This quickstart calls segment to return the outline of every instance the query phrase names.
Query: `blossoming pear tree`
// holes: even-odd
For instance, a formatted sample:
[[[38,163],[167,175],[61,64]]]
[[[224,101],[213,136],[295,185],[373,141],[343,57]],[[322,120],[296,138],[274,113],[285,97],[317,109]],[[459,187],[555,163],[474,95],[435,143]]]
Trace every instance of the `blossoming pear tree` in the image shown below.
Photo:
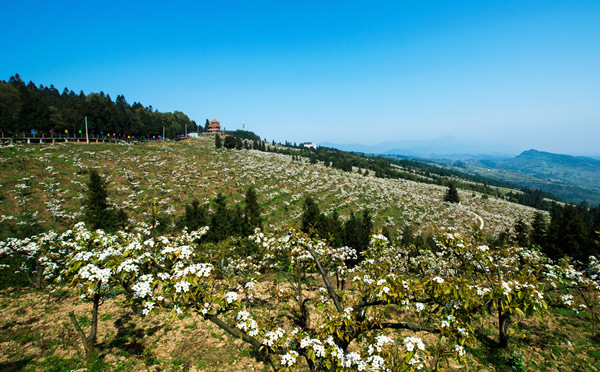
[[[355,250],[347,247],[334,248],[324,241],[292,229],[267,234],[257,230],[250,237],[230,239],[216,245],[201,242],[207,228],[174,236],[154,234],[150,226],[140,225],[131,231],[108,234],[101,230],[91,231],[79,224],[55,240],[53,251],[61,250],[63,259],[52,261],[63,267],[61,277],[92,303],[92,326],[87,337],[72,312],[69,316],[81,337],[88,358],[94,353],[99,305],[121,287],[126,294],[126,304],[143,316],[163,310],[177,314],[192,312],[213,323],[232,336],[251,344],[258,354],[285,369],[299,367],[314,370],[418,370],[426,366],[436,368],[446,363],[462,364],[470,343],[475,340],[478,317],[492,315],[498,318],[499,344],[508,345],[511,319],[517,316],[540,316],[548,306],[566,306],[577,311],[586,311],[597,317],[600,265],[594,257],[585,270],[578,271],[573,261],[565,260],[555,264],[537,250],[512,247],[491,249],[478,236],[464,236],[452,231],[442,231],[438,236],[436,249],[417,252],[410,248],[394,246],[382,235],[374,235],[358,266],[348,267],[347,262],[356,262]]]

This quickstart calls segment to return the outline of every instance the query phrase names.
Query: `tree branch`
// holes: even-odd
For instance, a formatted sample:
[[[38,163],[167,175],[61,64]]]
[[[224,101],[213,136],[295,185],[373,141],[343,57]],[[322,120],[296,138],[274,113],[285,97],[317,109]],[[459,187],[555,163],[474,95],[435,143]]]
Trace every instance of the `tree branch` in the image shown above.
[[[86,337],[84,332],[83,330],[76,319],[74,312],[75,311],[70,311],[68,315],[71,321],[80,337],[81,338],[84,349],[85,357],[86,355],[86,360],[90,361],[93,353],[93,344],[90,344],[90,340]]]
[[[229,325],[223,321],[215,315],[212,315],[208,317],[208,321],[209,320],[222,329],[234,337],[242,340],[254,346],[258,350],[263,344],[255,338]],[[279,348],[275,348],[267,347],[272,352],[281,355],[285,354],[284,350]]]
[[[372,329],[407,329],[418,332],[419,331],[423,331],[433,333],[440,333],[440,330],[426,325],[418,325],[406,323],[382,323],[376,326]]]
[[[546,290],[545,291],[545,292],[549,292],[554,291],[566,289],[578,289],[576,290],[586,289],[586,287],[584,286],[570,286],[566,285],[568,286],[563,286],[550,288]]]
[[[318,269],[324,281],[328,291],[339,313],[344,312],[339,302],[338,297],[328,278],[326,273],[321,264],[316,254],[313,249],[308,246],[304,247],[310,252],[314,259]]]
[[[597,321],[600,321],[600,317],[598,317],[598,316],[590,305],[587,299],[580,288],[577,288],[577,290],[584,301],[588,309],[590,309],[595,317]]]

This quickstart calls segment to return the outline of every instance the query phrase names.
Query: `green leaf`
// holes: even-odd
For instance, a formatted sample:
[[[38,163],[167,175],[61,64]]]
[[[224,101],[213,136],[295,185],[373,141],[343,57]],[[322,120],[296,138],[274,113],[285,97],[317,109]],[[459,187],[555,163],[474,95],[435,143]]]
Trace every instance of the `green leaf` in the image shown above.
[[[525,314],[520,308],[516,307],[514,308],[515,312],[523,316],[525,316]]]

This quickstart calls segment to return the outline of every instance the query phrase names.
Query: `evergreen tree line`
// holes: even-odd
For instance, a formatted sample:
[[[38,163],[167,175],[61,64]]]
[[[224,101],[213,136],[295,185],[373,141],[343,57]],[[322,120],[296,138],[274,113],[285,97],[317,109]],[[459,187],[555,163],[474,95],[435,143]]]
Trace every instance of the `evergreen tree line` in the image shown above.
[[[262,228],[262,220],[260,207],[255,189],[251,187],[246,190],[244,199],[242,203],[237,203],[233,206],[229,207],[225,196],[220,193],[208,204],[200,205],[199,201],[195,199],[191,204],[186,204],[185,211],[178,219],[176,224],[179,229],[187,228],[189,230],[196,230],[204,226],[209,226],[209,231],[203,239],[210,242],[218,242],[233,236],[247,236],[253,234],[256,228]]]
[[[221,148],[241,150],[241,149],[262,151],[267,152],[286,153],[275,145],[261,140],[254,133],[245,131],[238,130],[234,132],[227,132],[223,140],[220,135],[215,135],[215,148],[219,149]],[[251,140],[247,139],[249,138],[254,138]]]
[[[203,129],[181,111],[162,113],[155,110],[151,106],[145,107],[140,103],[129,104],[123,95],[118,95],[115,100],[103,92],[86,94],[82,91],[78,94],[65,87],[61,94],[54,86],[37,86],[32,82],[25,84],[18,74],[10,78],[8,82],[0,81],[0,131],[6,136],[20,136],[24,133],[31,136],[31,130],[35,130],[37,136],[79,135],[79,131],[85,132],[85,117],[87,117],[89,134],[93,136],[134,136],[140,139],[156,138],[163,135],[163,127],[166,138],[172,138],[185,133],[185,127],[190,132]]]
[[[173,221],[170,216],[161,214],[153,207],[149,223],[154,226],[157,233],[172,233],[172,225],[181,230],[185,228],[193,231],[205,226],[209,226],[209,230],[204,239],[215,243],[233,236],[247,236],[252,234],[256,228],[262,228],[262,220],[260,207],[255,189],[251,187],[246,191],[243,203],[238,203],[231,207],[227,205],[226,197],[220,193],[208,204],[201,205],[197,199],[193,200],[191,204],[186,204],[184,213]],[[96,170],[91,170],[84,205],[84,221],[91,229],[101,229],[112,232],[126,227],[128,222],[125,212],[115,208],[109,204],[106,183]]]
[[[517,221],[514,227],[514,242],[522,246],[537,246],[552,259],[557,260],[567,255],[582,262],[587,262],[590,256],[596,256],[600,254],[599,240],[600,236],[600,206],[592,208],[567,204],[563,206],[557,204],[551,211],[549,222],[544,213],[536,213],[529,227],[524,221]]]
[[[339,247],[346,246],[354,248],[357,253],[357,260],[350,262],[351,266],[361,262],[362,254],[368,247],[373,230],[373,221],[368,209],[364,209],[363,211],[356,214],[352,212],[349,217],[345,222],[340,219],[338,212],[335,209],[330,216],[327,216],[320,211],[318,206],[312,198],[308,195],[303,204],[303,210],[301,226],[301,231],[315,235],[330,242],[333,247]]]

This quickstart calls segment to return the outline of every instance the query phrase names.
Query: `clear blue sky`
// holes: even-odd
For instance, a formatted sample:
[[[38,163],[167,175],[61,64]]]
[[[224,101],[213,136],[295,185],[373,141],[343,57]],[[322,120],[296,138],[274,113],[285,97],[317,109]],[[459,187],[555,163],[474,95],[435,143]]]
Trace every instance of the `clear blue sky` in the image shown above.
[[[89,93],[103,91],[113,98],[122,93],[130,103],[137,101],[163,111],[181,110],[198,123],[215,117],[228,129],[239,129],[243,120],[247,128],[270,140],[374,144],[388,141],[430,139],[447,135],[554,152],[576,154],[600,154],[600,1],[424,1],[168,1],[4,1],[0,3],[2,51],[0,61],[0,81],[18,73],[26,81]]]

